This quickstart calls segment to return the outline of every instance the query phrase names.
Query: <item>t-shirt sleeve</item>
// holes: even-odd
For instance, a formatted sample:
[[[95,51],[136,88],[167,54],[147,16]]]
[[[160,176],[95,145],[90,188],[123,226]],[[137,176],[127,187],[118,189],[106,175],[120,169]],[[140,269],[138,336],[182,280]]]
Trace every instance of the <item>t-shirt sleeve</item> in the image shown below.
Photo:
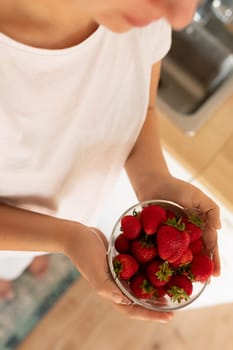
[[[171,40],[172,32],[170,24],[165,20],[164,19],[160,19],[150,25],[151,32],[150,34],[151,38],[152,58],[152,63],[154,63],[161,60],[167,54],[171,47]]]

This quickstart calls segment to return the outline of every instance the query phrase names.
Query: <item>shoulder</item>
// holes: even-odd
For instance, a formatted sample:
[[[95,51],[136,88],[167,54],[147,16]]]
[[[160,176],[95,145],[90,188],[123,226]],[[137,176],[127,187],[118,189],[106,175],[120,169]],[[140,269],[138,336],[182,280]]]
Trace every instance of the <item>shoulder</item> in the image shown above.
[[[171,36],[172,32],[170,24],[165,20],[163,18],[152,23],[146,27],[142,29],[140,34],[142,42],[145,47],[145,49],[150,50],[152,60],[152,64],[153,63],[160,60],[166,55],[169,50],[171,46]]]
[[[170,48],[171,44],[171,34],[172,32],[170,24],[164,19],[159,19],[144,27],[140,28],[135,28],[126,33],[120,34],[111,34],[119,44],[120,41],[125,47],[130,48],[137,54],[140,56],[140,54],[145,58],[147,57],[152,64],[162,59],[166,54]]]
[[[151,64],[161,60],[166,54],[170,48],[171,44],[171,27],[167,21],[163,19],[160,19],[144,27],[140,28],[134,28],[129,31],[125,33],[114,33],[104,27],[102,41],[101,49],[107,48],[107,50],[115,53],[116,49],[118,51],[131,52],[139,58]]]

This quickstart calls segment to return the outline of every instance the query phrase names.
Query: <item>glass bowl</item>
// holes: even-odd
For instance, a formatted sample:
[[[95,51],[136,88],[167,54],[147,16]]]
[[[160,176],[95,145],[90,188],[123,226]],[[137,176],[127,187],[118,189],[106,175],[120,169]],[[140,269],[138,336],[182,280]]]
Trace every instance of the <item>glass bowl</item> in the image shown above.
[[[204,282],[200,282],[196,281],[192,282],[193,288],[192,294],[186,299],[183,299],[179,301],[173,301],[167,293],[161,297],[153,297],[149,299],[137,298],[132,292],[129,284],[129,280],[123,280],[118,277],[114,270],[113,261],[114,257],[119,254],[115,247],[115,242],[117,237],[122,233],[121,224],[121,219],[126,215],[135,215],[135,211],[140,214],[143,208],[151,204],[158,205],[163,208],[174,214],[176,218],[185,217],[188,215],[190,210],[193,212],[197,212],[197,214],[201,214],[198,209],[185,209],[181,206],[173,202],[164,200],[149,200],[134,205],[129,208],[122,214],[114,225],[112,233],[110,237],[108,249],[107,254],[107,258],[110,271],[113,278],[115,282],[124,295],[135,304],[136,304],[148,309],[161,312],[174,311],[185,307],[189,305],[195,301],[203,292],[208,284],[210,279],[209,279]]]

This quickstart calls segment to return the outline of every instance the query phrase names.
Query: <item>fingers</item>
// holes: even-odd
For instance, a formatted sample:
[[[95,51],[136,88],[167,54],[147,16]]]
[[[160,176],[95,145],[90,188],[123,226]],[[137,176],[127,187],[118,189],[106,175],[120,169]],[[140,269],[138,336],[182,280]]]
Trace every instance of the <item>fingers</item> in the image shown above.
[[[203,237],[205,244],[205,245],[207,249],[210,253],[214,253],[214,251],[217,246],[217,233],[216,229],[213,228],[207,224],[206,224],[203,231]]]
[[[221,266],[220,261],[220,259],[218,247],[218,238],[216,229],[215,229],[208,224],[205,227],[203,237],[207,251],[208,253],[212,254],[213,258],[214,268],[213,272],[213,276],[217,277],[218,276],[220,275]]]
[[[171,312],[155,312],[151,310],[142,307],[134,304],[121,292],[114,282],[109,279],[106,279],[100,289],[99,287],[96,291],[99,296],[103,297],[112,303],[114,307],[121,312],[122,312],[128,317],[132,319],[155,321],[163,323],[167,322],[175,315]]]
[[[95,267],[100,264],[98,271],[96,271],[95,275],[89,276],[89,279],[97,294],[103,297],[111,302],[118,304],[130,304],[131,302],[120,290],[114,282],[110,273],[106,257],[106,252],[108,246],[108,242],[105,236],[99,229],[91,227],[90,229],[98,238],[105,247],[106,250],[102,253],[101,251],[102,257],[98,253],[98,261],[95,265]]]
[[[213,252],[213,257],[214,267],[213,276],[218,277],[220,275],[221,269],[220,258],[219,253],[218,246],[216,246]]]
[[[171,312],[155,312],[151,310],[141,307],[132,303],[120,290],[113,280],[106,265],[105,264],[103,271],[105,271],[106,278],[102,282],[96,289],[97,294],[102,297],[113,303],[114,307],[123,313],[130,318],[135,319],[142,320],[155,321],[163,323],[166,323],[175,315]],[[95,228],[91,228],[92,231],[102,239],[106,248],[108,245],[107,240],[103,233],[99,230]]]
[[[214,228],[216,229],[220,229],[221,228],[220,213],[220,208],[216,205],[214,205],[214,206],[206,211],[205,210],[207,220],[210,225]]]
[[[105,247],[107,251],[108,245],[108,241],[105,235],[98,229],[94,227],[90,227],[90,228],[93,232],[94,233],[102,240],[105,246]]]
[[[115,304],[122,304],[127,305],[131,304],[131,302],[120,290],[115,283],[111,279],[107,278],[106,278],[102,284],[97,288],[96,289],[97,294],[103,297],[109,301]]]
[[[128,305],[121,305],[119,304],[114,306],[116,309],[122,312],[127,316],[132,319],[144,320],[151,321],[155,321],[163,323],[167,323],[170,319],[171,320],[175,313],[171,312],[156,312],[142,307],[134,304]]]
[[[213,276],[218,277],[220,274],[221,267],[220,264],[220,259],[218,247],[218,239],[217,230],[221,228],[220,209],[218,205],[214,201],[204,194],[203,195],[202,200],[199,206],[200,210],[204,213],[205,217],[205,221],[204,234],[203,236],[207,250],[213,254],[213,261],[214,265]]]
[[[102,297],[111,302],[114,306],[116,308],[130,318],[135,319],[155,321],[166,323],[173,315],[172,313],[168,313],[164,312],[161,313],[146,309],[137,305],[133,305],[131,301],[124,295],[115,283],[110,273],[107,262],[106,257],[106,251],[103,244],[106,239],[104,235],[99,230],[94,228],[90,228],[95,234],[90,236],[89,239],[94,239],[93,247],[94,247],[97,259],[97,260],[93,262],[93,269],[91,270],[87,268],[87,264],[85,264],[86,278],[90,283],[94,289],[97,294]],[[98,236],[97,240],[93,238]],[[100,242],[102,244],[95,244]]]

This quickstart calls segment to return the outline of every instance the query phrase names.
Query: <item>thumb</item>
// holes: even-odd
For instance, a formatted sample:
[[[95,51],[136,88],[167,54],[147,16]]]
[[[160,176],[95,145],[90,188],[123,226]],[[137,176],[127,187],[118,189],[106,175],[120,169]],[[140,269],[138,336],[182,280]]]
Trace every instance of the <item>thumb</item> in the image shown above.
[[[129,305],[132,303],[120,290],[117,286],[112,280],[108,278],[108,279],[105,280],[101,286],[101,287],[98,288],[97,293],[99,295],[114,303],[118,304],[122,304]]]

